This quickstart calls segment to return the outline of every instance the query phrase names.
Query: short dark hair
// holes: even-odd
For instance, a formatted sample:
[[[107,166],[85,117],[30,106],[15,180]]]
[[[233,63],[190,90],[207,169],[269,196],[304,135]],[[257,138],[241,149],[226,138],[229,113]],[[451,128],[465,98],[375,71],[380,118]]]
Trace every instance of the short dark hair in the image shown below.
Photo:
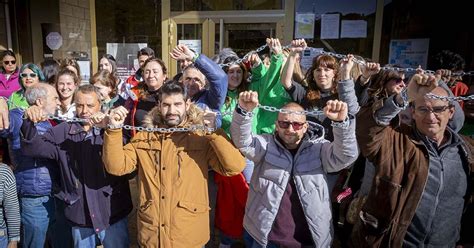
[[[154,50],[148,47],[145,47],[141,49],[137,52],[137,58],[143,55],[149,56],[151,57],[155,57],[155,53]]]
[[[4,50],[3,52],[2,50],[0,57],[1,55],[2,61],[5,56],[13,56],[11,57],[15,58],[15,62],[16,61],[16,57],[15,53],[11,50]],[[0,66],[0,72],[4,73],[5,71],[4,67],[2,66],[4,65]],[[16,64],[16,68],[15,71],[19,70],[18,69],[18,64]]]
[[[457,71],[459,70],[463,70],[465,66],[465,62],[464,58],[460,55],[451,51],[447,50],[443,50],[435,55],[434,58],[434,69],[445,69]]]
[[[84,84],[86,85],[82,85],[79,87],[78,88],[74,94],[74,99],[77,99],[77,95],[79,92],[83,94],[89,94],[93,93],[96,94],[97,98],[100,104],[101,100],[101,95],[98,88],[91,84]]]
[[[162,85],[157,95],[157,100],[159,103],[162,99],[164,94],[165,95],[170,95],[179,94],[183,95],[183,98],[186,102],[189,98],[189,94],[188,96],[187,90],[183,83],[180,82],[176,80],[169,80]]]
[[[1,55],[2,60],[5,56],[11,56],[15,58],[16,60],[16,56],[15,53],[11,50],[6,50],[2,51],[0,57]]]

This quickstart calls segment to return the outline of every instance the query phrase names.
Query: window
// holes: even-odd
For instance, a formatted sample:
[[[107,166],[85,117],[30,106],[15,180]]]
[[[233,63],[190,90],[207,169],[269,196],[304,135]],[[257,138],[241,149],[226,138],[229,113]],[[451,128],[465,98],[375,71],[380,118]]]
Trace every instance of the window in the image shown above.
[[[284,9],[284,0],[261,0],[257,1],[253,0],[226,0],[222,1],[208,0],[172,0],[171,3],[171,11],[209,11],[232,10],[263,10]]]

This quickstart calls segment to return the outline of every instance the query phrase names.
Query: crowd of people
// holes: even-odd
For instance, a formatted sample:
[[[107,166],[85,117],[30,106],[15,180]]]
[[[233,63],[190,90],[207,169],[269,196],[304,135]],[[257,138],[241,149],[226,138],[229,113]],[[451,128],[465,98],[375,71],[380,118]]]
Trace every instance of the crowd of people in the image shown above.
[[[249,248],[270,247],[472,247],[474,224],[474,144],[473,135],[474,101],[456,101],[456,97],[474,93],[456,74],[465,68],[464,60],[459,55],[444,51],[436,56],[439,63],[436,74],[429,74],[419,67],[412,76],[392,65],[382,70],[379,63],[350,54],[339,60],[327,53],[314,57],[310,68],[306,70],[300,64],[301,53],[308,48],[304,39],[293,40],[289,48],[283,48],[278,39],[267,38],[268,55],[252,53],[244,61],[229,47],[210,59],[183,45],[176,46],[169,55],[179,64],[180,73],[170,76],[164,62],[147,46],[136,53],[140,68],[126,79],[118,78],[115,58],[107,53],[100,57],[98,70],[86,84],[82,84],[79,63],[70,58],[18,65],[14,51],[3,51],[0,78],[0,135],[2,139],[3,161],[0,165],[0,247],[92,247],[119,248],[134,245],[141,247],[204,247],[209,241],[212,227],[218,234],[220,248],[233,247],[239,243]],[[137,244],[132,244],[129,236],[128,217],[133,208],[132,198],[137,198]],[[217,185],[216,199],[209,199],[209,184]],[[131,195],[129,180],[137,180],[137,195]],[[210,208],[210,201],[216,201],[215,210]],[[216,216],[209,226],[210,213]]]

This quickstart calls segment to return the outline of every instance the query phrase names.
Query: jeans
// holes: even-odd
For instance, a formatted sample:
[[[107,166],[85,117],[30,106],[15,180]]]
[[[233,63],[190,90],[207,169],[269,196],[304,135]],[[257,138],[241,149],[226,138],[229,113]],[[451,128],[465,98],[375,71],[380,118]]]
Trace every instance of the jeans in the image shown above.
[[[0,248],[6,248],[8,244],[8,236],[7,229],[5,228],[0,228]]]
[[[82,227],[74,226],[72,228],[72,234],[75,248],[96,248],[97,244],[102,244],[104,248],[128,248],[130,245],[128,230],[128,225],[127,216],[121,220],[113,224],[106,229],[96,233],[93,228]]]
[[[243,235],[246,248],[263,248],[263,246],[258,243],[244,228],[244,233]],[[278,246],[270,242],[269,242],[266,247],[269,248],[278,248]]]
[[[54,198],[51,196],[42,196],[38,197],[20,197],[21,209],[21,219],[23,235],[21,242],[24,248],[43,248],[48,234],[51,234],[52,228],[52,224],[55,219],[55,211]]]
[[[232,244],[233,246],[233,244],[238,242],[238,239],[235,239],[220,232],[219,234],[220,244],[226,246],[231,247]]]
[[[62,200],[55,199],[55,221],[52,228],[54,234],[51,241],[53,248],[72,247],[73,242],[72,239],[71,229],[71,225],[66,218],[64,212],[66,205]]]

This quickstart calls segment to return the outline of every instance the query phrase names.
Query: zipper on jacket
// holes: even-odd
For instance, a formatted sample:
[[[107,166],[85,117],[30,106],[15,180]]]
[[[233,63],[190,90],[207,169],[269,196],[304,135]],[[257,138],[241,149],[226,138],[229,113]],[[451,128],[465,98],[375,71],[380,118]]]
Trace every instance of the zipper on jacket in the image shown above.
[[[423,152],[427,152],[422,156],[429,161],[427,163],[428,168],[427,169],[427,173],[426,180],[425,180],[422,192],[416,206],[415,211],[414,210],[410,217],[410,220],[413,220],[413,216],[414,217],[422,199],[423,193],[425,191],[428,180],[429,174],[429,165],[430,155],[428,150],[424,144],[419,149]],[[400,222],[401,210],[400,213],[398,215],[398,223]],[[391,242],[389,242],[389,247],[391,244]],[[401,194],[403,192],[400,192],[400,196]],[[401,191],[403,188],[402,186]],[[405,233],[406,235],[406,232]]]
[[[75,188],[78,189],[79,187],[78,178],[76,177],[74,178]],[[76,171],[80,171],[78,169],[77,161],[78,160],[74,159],[74,167]],[[70,171],[71,175],[75,175],[74,171],[71,168]]]
[[[303,149],[302,146],[304,144],[300,144],[300,146],[295,154],[292,159],[292,166],[290,174],[290,179],[288,180],[293,180],[293,181],[295,185],[296,194],[297,194],[299,201],[302,207],[302,210],[304,214],[311,236],[313,242],[313,246],[318,247],[314,238],[313,235],[315,232],[311,226],[308,224],[310,223],[307,216],[308,216],[303,206],[302,201],[299,190],[297,185],[297,181],[295,179],[295,161],[297,157],[300,153],[300,148],[301,150]],[[330,204],[330,210],[332,213],[332,208]],[[326,183],[327,183],[327,179],[325,178]],[[331,217],[331,221],[333,220]]]
[[[182,163],[181,151],[178,151],[178,155],[177,153],[178,157],[178,178],[182,177],[181,176],[181,161]]]

